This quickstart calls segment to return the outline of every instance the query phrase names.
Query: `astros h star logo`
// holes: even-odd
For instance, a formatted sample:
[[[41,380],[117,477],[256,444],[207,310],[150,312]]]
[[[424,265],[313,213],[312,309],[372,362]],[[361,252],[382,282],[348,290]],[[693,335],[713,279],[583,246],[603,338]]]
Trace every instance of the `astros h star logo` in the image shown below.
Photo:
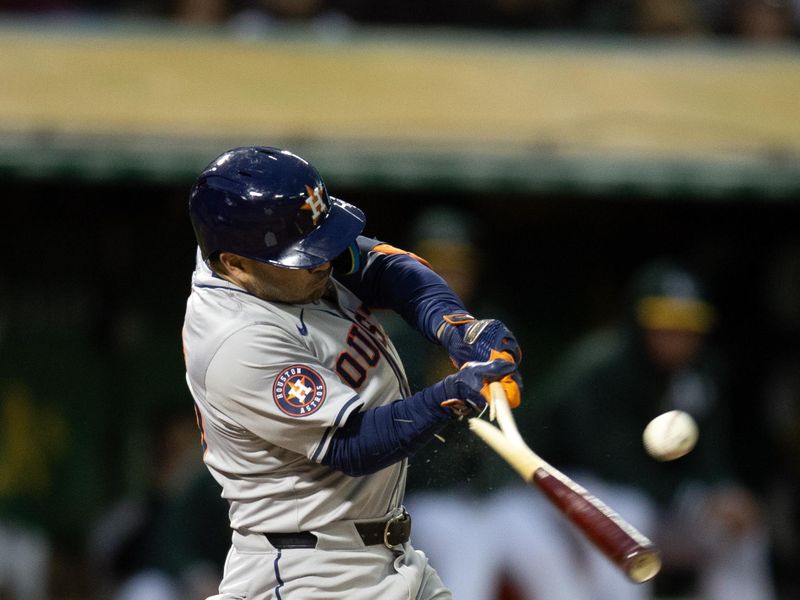
[[[310,367],[303,365],[294,365],[284,369],[276,378],[273,387],[273,396],[276,404],[281,411],[289,416],[298,417],[308,416],[320,408],[326,397],[326,387],[322,376]]]
[[[308,197],[305,203],[301,206],[301,210],[310,210],[312,214],[312,220],[314,225],[316,226],[320,217],[328,211],[328,207],[322,197],[321,193],[321,189],[319,186],[312,188],[307,185],[305,187]]]

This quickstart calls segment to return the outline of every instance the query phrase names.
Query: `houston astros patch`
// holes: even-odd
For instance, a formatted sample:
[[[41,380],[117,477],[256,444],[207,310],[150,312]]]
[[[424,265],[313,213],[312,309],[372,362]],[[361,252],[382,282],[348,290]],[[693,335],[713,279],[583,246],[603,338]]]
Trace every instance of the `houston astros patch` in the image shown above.
[[[273,396],[276,404],[283,413],[295,417],[303,417],[311,414],[320,408],[326,397],[326,387],[322,376],[310,367],[303,365],[292,365],[279,373],[273,386]]]

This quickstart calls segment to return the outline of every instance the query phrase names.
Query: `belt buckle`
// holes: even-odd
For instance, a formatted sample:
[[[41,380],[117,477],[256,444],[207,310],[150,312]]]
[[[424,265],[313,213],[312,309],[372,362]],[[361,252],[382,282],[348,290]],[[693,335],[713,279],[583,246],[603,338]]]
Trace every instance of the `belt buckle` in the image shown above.
[[[394,515],[387,520],[384,527],[383,541],[385,546],[389,549],[405,541],[409,538],[411,523],[411,516],[402,506],[400,512]],[[394,525],[400,525],[399,533],[400,541],[392,543],[391,537],[394,532]]]

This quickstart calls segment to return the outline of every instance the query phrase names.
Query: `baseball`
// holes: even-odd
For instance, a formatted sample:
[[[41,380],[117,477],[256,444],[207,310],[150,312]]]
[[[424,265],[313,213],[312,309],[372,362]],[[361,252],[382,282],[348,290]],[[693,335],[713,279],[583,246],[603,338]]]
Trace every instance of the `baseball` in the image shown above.
[[[696,422],[688,413],[678,410],[671,410],[652,419],[645,428],[643,434],[644,447],[650,456],[661,461],[668,461],[677,459],[685,455],[693,449],[697,441],[699,433]]]

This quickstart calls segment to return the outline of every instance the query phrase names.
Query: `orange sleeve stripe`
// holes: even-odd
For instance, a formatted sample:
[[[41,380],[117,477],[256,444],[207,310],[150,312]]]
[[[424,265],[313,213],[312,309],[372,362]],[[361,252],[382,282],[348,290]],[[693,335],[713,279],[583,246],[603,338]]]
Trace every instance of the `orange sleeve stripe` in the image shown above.
[[[379,244],[372,248],[372,250],[383,254],[403,254],[411,257],[427,267],[432,269],[431,265],[424,259],[415,254],[384,243],[385,244]]]

